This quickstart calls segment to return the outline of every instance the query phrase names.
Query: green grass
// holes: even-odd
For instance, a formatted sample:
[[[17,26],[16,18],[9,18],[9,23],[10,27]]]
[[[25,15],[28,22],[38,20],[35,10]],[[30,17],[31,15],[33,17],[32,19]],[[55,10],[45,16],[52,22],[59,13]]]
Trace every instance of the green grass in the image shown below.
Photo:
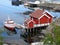
[[[52,45],[54,41],[52,35],[53,34],[48,33],[47,35],[46,33],[46,38],[44,40],[44,44],[47,45],[47,44]],[[49,41],[50,41],[50,42],[49,43]]]
[[[53,41],[56,45],[60,45],[60,26],[58,26],[53,23],[53,24],[50,25],[53,26],[54,26],[53,32],[54,36],[53,38],[52,35],[48,33],[46,35],[46,39],[44,39],[44,43],[47,44],[48,44],[48,40],[49,41],[52,43],[49,45],[52,45]]]
[[[60,45],[60,26],[55,26],[54,31],[55,39],[56,45]]]
[[[0,41],[0,45],[3,45],[2,41],[1,43]]]

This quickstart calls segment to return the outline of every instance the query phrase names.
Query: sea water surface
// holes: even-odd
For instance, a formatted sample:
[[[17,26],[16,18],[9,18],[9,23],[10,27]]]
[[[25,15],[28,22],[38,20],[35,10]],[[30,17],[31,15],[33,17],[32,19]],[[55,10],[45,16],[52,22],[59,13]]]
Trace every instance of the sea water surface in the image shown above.
[[[25,7],[23,6],[25,5],[14,6],[12,5],[10,0],[1,0],[0,3],[0,28],[3,27],[4,27],[4,22],[7,20],[8,16],[9,16],[11,20],[12,20],[16,23],[23,24],[24,22],[25,16],[22,14],[20,14],[26,11],[31,11]],[[2,32],[4,33],[1,35],[5,36],[3,37],[8,36],[6,32]],[[18,35],[22,32],[21,31],[19,28],[17,31]],[[27,15],[26,17],[28,17]]]
[[[11,19],[16,23],[23,24],[24,22],[25,16],[22,14],[20,14],[26,11],[30,11],[30,9],[26,8],[24,5],[14,6],[11,4],[11,0],[0,0],[0,27],[3,27],[4,25],[4,23],[7,19],[9,15],[10,19]],[[49,11],[49,13],[50,13],[54,16],[60,17],[60,12],[55,12]],[[7,36],[7,33],[5,32],[1,35],[6,36]],[[19,32],[18,30],[17,32]]]

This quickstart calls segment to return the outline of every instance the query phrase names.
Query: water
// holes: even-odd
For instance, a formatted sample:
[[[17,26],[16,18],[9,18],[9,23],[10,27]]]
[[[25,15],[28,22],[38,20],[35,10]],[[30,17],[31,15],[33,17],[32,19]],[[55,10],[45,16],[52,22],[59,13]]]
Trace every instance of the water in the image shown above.
[[[19,23],[23,22],[24,18],[23,14],[18,14],[16,13],[20,13],[30,10],[26,8],[25,9],[24,5],[17,6],[13,6],[11,5],[11,1],[7,0],[1,0],[0,3],[0,24],[3,24],[3,23],[7,18],[8,16],[13,20],[18,23]],[[3,25],[0,25],[1,26]]]
[[[51,12],[53,11],[49,12],[54,16],[57,16],[57,18],[60,18],[60,12]]]
[[[0,28],[4,26],[4,22],[6,21],[8,16],[11,18],[9,19],[11,19],[16,23],[23,24],[24,22],[25,17],[24,19],[25,16],[23,14],[19,14],[24,12],[27,11],[31,11],[25,7],[23,6],[25,5],[13,6],[12,5],[10,0],[1,0],[0,3]],[[6,37],[9,36],[6,31],[2,33],[2,36]],[[14,36],[19,35],[20,36],[21,30],[17,30],[17,34]],[[18,33],[19,31],[20,33]],[[27,15],[27,17],[28,17],[28,16]]]
[[[31,11],[25,7],[23,6],[25,5],[13,6],[12,5],[10,0],[1,0],[0,3],[0,27],[3,27],[4,26],[4,22],[5,22],[8,16],[13,20],[14,20],[14,22],[22,24],[24,23],[24,18],[25,20],[24,16],[25,17],[23,14],[19,14],[24,12],[27,11]],[[54,16],[60,17],[60,12],[56,12],[48,11]],[[1,35],[5,36],[8,36],[6,32],[5,32]],[[18,35],[21,33],[21,30],[16,31],[19,32]],[[27,17],[28,17],[28,16],[27,15]],[[16,35],[17,35],[17,34],[16,33]]]

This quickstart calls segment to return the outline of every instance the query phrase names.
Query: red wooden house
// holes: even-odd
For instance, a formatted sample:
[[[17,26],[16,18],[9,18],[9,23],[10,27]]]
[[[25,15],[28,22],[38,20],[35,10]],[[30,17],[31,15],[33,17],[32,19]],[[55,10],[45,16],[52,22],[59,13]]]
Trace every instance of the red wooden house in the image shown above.
[[[36,9],[38,10],[36,10],[31,14],[30,15],[30,19],[27,19],[25,22],[25,26],[28,28],[32,28],[36,27],[47,26],[52,22],[52,17],[54,16],[52,16],[47,12],[44,10]]]
[[[34,21],[31,19],[27,19],[24,23],[26,28],[33,28],[34,26]]]

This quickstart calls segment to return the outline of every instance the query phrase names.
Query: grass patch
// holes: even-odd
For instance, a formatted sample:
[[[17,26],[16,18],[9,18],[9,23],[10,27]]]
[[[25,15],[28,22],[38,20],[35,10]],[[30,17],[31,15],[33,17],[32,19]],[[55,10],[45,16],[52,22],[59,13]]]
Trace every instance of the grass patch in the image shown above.
[[[44,40],[44,44],[47,45],[53,45],[54,40],[52,36],[53,35],[49,33],[47,34],[46,35],[46,36]]]
[[[60,26],[57,25],[53,23],[50,25],[54,27],[53,30],[53,32],[51,33],[53,34],[47,32],[46,37],[44,40],[44,43],[47,45],[50,40],[50,44],[48,45],[53,45],[53,41],[55,45],[60,45]],[[52,37],[52,34],[55,36]]]
[[[1,43],[0,41],[0,45],[3,45],[2,41]]]
[[[56,45],[60,45],[60,26],[55,26],[54,30],[55,40]]]

